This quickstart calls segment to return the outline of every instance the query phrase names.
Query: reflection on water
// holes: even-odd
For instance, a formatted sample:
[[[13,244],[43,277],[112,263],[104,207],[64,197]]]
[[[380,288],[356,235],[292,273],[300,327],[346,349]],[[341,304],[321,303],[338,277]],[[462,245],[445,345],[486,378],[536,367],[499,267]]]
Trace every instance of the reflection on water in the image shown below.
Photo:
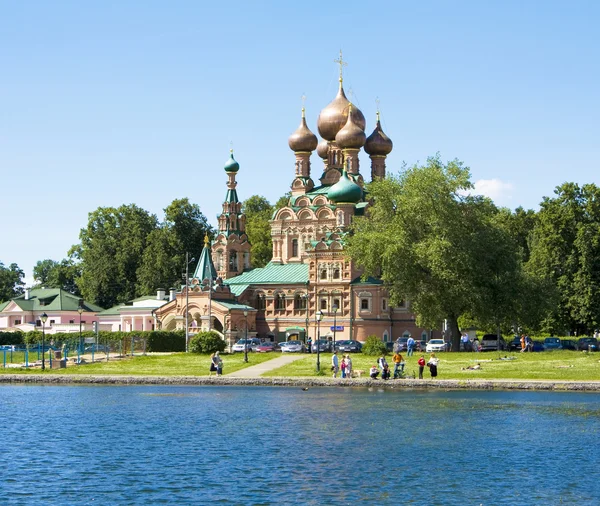
[[[252,387],[44,386],[0,386],[0,414],[2,422],[2,445],[0,499],[5,504],[264,504],[475,504],[598,504],[600,488],[594,475],[600,456],[597,422],[600,411],[600,394],[542,392],[416,391],[334,388],[316,389]]]

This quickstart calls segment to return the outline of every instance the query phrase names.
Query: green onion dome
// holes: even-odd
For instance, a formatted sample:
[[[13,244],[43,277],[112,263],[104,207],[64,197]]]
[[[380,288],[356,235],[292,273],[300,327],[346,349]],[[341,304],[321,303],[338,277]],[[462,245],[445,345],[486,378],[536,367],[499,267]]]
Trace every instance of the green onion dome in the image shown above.
[[[328,158],[329,146],[328,141],[324,139],[322,139],[318,144],[317,149],[317,153],[320,158],[324,159],[324,160]]]
[[[338,132],[343,128],[347,121],[350,103],[345,95],[341,81],[338,93],[334,100],[323,109],[320,114],[318,120],[318,129],[320,136],[328,141],[334,141]],[[354,108],[354,122],[364,131],[366,124],[364,116],[358,108]]]
[[[356,204],[361,200],[363,192],[360,186],[351,180],[348,176],[346,169],[343,169],[343,171],[338,182],[330,188],[327,194],[328,199],[336,204],[341,203],[351,203]]]
[[[365,152],[370,155],[387,156],[392,151],[393,143],[389,137],[384,133],[380,125],[379,112],[377,112],[377,122],[375,130],[372,133],[367,139],[364,148]]]
[[[335,138],[336,144],[342,149],[360,149],[366,143],[366,136],[363,129],[354,122],[354,109],[351,104],[349,104],[347,121],[343,128],[338,132]]]
[[[236,173],[239,169],[239,165],[237,161],[234,158],[233,154],[233,150],[230,150],[230,156],[224,168],[225,172],[229,173],[230,172]]]
[[[305,109],[302,107],[302,117],[300,125],[296,131],[289,137],[288,142],[290,148],[295,152],[313,152],[317,147],[318,141],[317,137],[313,134],[307,126],[305,116]]]

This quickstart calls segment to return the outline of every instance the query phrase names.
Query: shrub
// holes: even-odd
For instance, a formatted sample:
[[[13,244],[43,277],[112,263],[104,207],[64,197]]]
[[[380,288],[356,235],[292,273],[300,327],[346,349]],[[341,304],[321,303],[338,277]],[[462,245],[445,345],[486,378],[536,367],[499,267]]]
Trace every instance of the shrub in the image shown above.
[[[190,340],[189,351],[193,353],[213,353],[217,351],[222,352],[225,350],[225,341],[216,332],[209,331],[205,332],[201,332],[196,335]]]
[[[24,335],[22,332],[18,331],[12,332],[4,331],[0,331],[0,345],[21,345],[25,343],[23,341]]]
[[[368,355],[374,356],[378,356],[382,354],[387,354],[387,349],[385,344],[378,336],[372,335],[368,336],[362,347],[362,353]]]

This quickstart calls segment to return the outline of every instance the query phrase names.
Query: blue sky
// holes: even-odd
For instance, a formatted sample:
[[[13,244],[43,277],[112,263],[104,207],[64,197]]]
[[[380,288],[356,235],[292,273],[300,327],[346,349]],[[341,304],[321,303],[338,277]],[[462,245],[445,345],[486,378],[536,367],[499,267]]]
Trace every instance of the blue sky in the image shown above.
[[[138,1],[36,1],[0,2],[0,167],[2,171],[0,262],[19,264],[29,277],[37,259],[63,259],[87,222],[87,214],[98,207],[134,203],[158,215],[175,198],[190,197],[214,225],[226,190],[223,168],[231,142],[241,167],[237,180],[240,199],[257,193],[274,201],[288,190],[294,174],[294,157],[286,142],[300,120],[301,96],[305,93],[308,125],[315,133],[318,113],[335,97],[338,68],[333,62],[342,48],[346,62],[344,87],[366,116],[368,134],[374,126],[377,97],[380,102],[383,128],[395,143],[387,168],[393,172],[440,152],[443,159],[458,158],[470,167],[477,188],[503,206],[534,208],[563,181],[600,184],[599,2],[503,1],[258,2]],[[362,157],[362,173],[369,174],[368,158]],[[322,162],[313,154],[313,172]]]

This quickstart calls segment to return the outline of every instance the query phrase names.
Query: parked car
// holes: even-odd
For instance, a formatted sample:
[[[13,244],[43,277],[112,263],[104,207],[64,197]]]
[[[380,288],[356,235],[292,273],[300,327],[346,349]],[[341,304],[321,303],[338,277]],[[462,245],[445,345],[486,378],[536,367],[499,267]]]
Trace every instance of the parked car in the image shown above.
[[[597,339],[592,337],[585,338],[580,338],[577,342],[577,346],[578,350],[583,351],[598,351],[599,347]]]
[[[486,334],[482,337],[481,344],[481,351],[485,351],[504,350],[506,349],[506,344],[504,340],[500,336],[500,338],[495,334]]]
[[[563,349],[560,339],[555,337],[550,337],[545,339],[543,345],[545,350],[558,350]]]
[[[560,341],[563,349],[566,350],[577,350],[577,344],[575,340],[565,339]]]
[[[433,352],[439,352],[446,351],[447,347],[446,342],[442,339],[432,339],[427,343],[426,348],[426,352],[430,353]]]
[[[336,347],[339,351],[344,352],[361,352],[362,348],[362,343],[354,340],[346,340],[337,342]]]
[[[400,337],[395,341],[393,351],[398,352],[406,352],[407,350],[407,344],[408,338],[406,337]]]
[[[290,340],[290,341],[285,342],[285,346],[282,346],[281,349],[282,353],[285,352],[305,352],[304,345],[301,341],[294,340]]]
[[[246,352],[246,340],[247,342],[247,351],[250,352],[255,351],[257,347],[261,345],[260,339],[256,338],[251,338],[247,339],[240,339],[237,343],[232,346],[232,352]]]
[[[522,349],[520,336],[515,336],[512,341],[508,344],[508,349],[511,351],[519,351]]]
[[[262,353],[275,351],[278,346],[275,342],[269,341],[265,341],[267,342],[263,342],[258,346],[256,347],[255,351],[258,352]]]
[[[535,352],[541,352],[545,351],[545,349],[544,344],[538,341],[532,341],[533,346],[532,347],[532,351]]]
[[[319,352],[327,352],[331,351],[331,347],[332,345],[331,341],[330,341],[326,339],[321,339],[319,340],[315,340],[312,345],[312,351],[313,353],[317,352],[317,345],[319,349]]]

